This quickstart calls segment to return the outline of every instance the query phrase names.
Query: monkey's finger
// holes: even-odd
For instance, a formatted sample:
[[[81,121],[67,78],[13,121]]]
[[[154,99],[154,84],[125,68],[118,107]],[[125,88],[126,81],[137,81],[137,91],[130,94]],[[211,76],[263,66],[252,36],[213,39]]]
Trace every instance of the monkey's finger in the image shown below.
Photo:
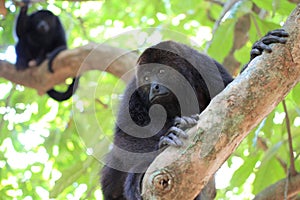
[[[172,133],[168,135],[167,138],[169,138],[174,142],[176,147],[182,146],[183,144],[183,143],[179,138],[178,136]]]
[[[167,136],[163,136],[161,137],[158,145],[159,145],[159,148],[161,148],[165,146],[171,146],[178,147],[182,146],[183,142],[175,135],[174,134],[170,134]]]
[[[268,45],[261,41],[257,42],[253,47],[253,49],[256,49],[260,51],[260,54],[262,54],[263,50],[264,50],[270,53],[271,52],[272,52],[271,46],[270,48]]]
[[[177,136],[185,139],[189,137],[188,136],[186,132],[179,128],[175,126],[173,126],[168,130],[167,134],[169,135],[173,133],[174,134]]]
[[[190,128],[197,124],[197,120],[193,117],[188,117],[184,116],[182,117],[176,117],[174,121],[174,125],[179,128],[184,129]]]
[[[261,41],[265,44],[268,45],[274,43],[282,43],[282,44],[286,43],[287,39],[285,38],[281,38],[283,37],[272,35],[268,35],[270,36],[265,36],[264,39],[263,37]]]
[[[256,56],[261,55],[261,51],[258,49],[252,49],[250,53],[252,55]]]
[[[184,123],[185,127],[189,128],[197,124],[197,120],[191,117],[185,117],[184,115],[183,119],[185,122]]]
[[[267,33],[267,35],[272,35],[282,37],[289,37],[289,34],[283,29],[275,29],[277,30],[273,30]]]
[[[249,60],[252,60],[256,57],[260,55],[261,55],[262,52],[258,49],[252,49],[250,53],[250,55],[251,59]]]
[[[190,116],[192,117],[190,118],[193,118],[198,121],[200,119],[199,114],[195,114]]]

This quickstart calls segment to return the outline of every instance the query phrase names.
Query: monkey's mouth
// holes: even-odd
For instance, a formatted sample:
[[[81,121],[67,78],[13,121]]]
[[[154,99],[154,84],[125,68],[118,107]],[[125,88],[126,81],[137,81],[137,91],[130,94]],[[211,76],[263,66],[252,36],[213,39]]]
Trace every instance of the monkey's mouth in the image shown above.
[[[161,102],[165,100],[166,99],[168,98],[166,98],[170,93],[170,92],[167,87],[164,86],[157,83],[152,83],[150,87],[149,97],[148,97],[151,103],[157,102]]]
[[[169,97],[169,93],[167,92],[163,93],[161,93],[153,95],[150,95],[150,99],[149,97],[151,103],[160,102],[162,102],[168,95]]]

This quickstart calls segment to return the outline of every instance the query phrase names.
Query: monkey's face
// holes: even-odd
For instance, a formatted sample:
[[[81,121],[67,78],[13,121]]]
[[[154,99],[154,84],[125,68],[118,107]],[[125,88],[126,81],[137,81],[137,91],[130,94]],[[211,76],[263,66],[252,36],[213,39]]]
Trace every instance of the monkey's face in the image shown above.
[[[170,70],[165,67],[154,64],[146,64],[143,66],[139,66],[139,70],[137,72],[137,76],[138,86],[140,86],[144,94],[146,94],[148,97],[149,102],[153,103],[157,103],[161,102],[166,101],[171,98],[172,93],[168,87],[168,77],[167,79],[168,73],[170,76]]]
[[[178,115],[179,112],[183,115],[187,115],[199,113],[195,111],[204,106],[198,104],[203,102],[199,100],[203,97],[201,86],[203,86],[198,83],[201,82],[202,78],[197,71],[186,59],[186,58],[167,50],[168,48],[161,49],[157,48],[148,48],[143,52],[138,61],[137,71],[136,76],[138,91],[141,95],[140,96],[146,103],[148,102],[150,106],[154,104],[160,104],[165,108],[169,116]]]
[[[147,96],[148,100],[151,104],[157,104],[155,103],[161,104],[172,103],[176,100],[176,96],[172,91],[177,88],[178,82],[176,84],[176,78],[175,74],[178,73],[173,68],[163,65],[159,64],[155,64],[149,63],[151,64],[144,64],[139,66],[136,74],[137,78],[137,84],[140,90],[143,94]]]
[[[34,35],[36,36],[37,35],[40,37],[44,35],[45,37],[51,33],[52,31],[56,29],[56,16],[51,12],[47,10],[40,10],[30,15],[30,19],[29,21],[30,23],[28,27],[30,32]]]

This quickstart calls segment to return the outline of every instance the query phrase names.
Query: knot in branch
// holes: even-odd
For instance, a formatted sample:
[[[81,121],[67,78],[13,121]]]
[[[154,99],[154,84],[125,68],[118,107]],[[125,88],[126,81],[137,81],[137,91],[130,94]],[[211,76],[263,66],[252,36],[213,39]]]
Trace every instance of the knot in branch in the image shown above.
[[[163,194],[170,192],[173,186],[174,179],[172,175],[172,173],[165,169],[161,169],[163,170],[158,171],[156,175],[155,173],[154,176],[152,180],[152,184],[154,188],[156,193]]]

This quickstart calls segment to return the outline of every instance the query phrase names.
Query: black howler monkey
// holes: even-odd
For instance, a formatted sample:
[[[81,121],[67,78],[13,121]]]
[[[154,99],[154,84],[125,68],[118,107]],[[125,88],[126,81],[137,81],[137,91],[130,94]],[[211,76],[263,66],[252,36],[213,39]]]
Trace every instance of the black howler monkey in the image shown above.
[[[115,130],[114,145],[107,157],[106,164],[102,170],[101,183],[104,196],[106,200],[137,200],[141,199],[141,187],[143,175],[155,157],[159,154],[161,148],[168,145],[177,146],[182,145],[182,139],[186,137],[185,129],[196,124],[197,120],[197,114],[201,113],[207,106],[213,97],[223,90],[233,79],[221,64],[209,57],[185,45],[171,41],[166,41],[158,44],[145,50],[140,57],[137,64],[137,70],[136,75],[129,84],[125,92],[120,107]],[[264,38],[255,43],[251,52],[251,60],[255,57],[259,55],[265,50],[271,52],[269,44],[274,43],[285,43],[288,35],[284,30],[280,29],[268,33]],[[211,195],[205,196],[205,187],[196,199],[214,199],[215,189]]]
[[[49,60],[48,68],[50,72],[53,72],[52,67],[52,61],[59,52],[66,49],[67,47],[64,29],[58,17],[51,12],[47,10],[41,10],[33,13],[28,16],[27,14],[28,6],[28,2],[26,1],[24,6],[21,7],[21,10],[17,20],[16,29],[16,34],[18,38],[18,41],[15,47],[17,56],[17,60],[15,65],[17,70],[24,70],[30,67],[35,66],[39,66],[47,57]],[[67,91],[63,92],[59,92],[51,88],[47,93],[49,96],[58,101],[63,101],[69,99],[75,91],[77,89],[79,78],[74,78],[72,83],[68,87]]]

